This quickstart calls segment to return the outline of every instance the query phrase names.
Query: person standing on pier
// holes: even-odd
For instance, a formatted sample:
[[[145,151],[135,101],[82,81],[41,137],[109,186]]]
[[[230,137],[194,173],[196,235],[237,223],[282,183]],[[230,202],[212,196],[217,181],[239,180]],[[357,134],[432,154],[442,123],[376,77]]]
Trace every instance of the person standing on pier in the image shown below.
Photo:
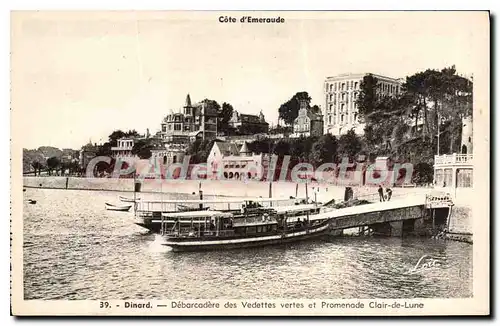
[[[380,201],[380,202],[384,202],[385,201],[383,192],[384,192],[382,187],[380,184],[378,190]]]
[[[387,201],[390,201],[392,194],[392,190],[390,188],[386,188],[387,197]]]

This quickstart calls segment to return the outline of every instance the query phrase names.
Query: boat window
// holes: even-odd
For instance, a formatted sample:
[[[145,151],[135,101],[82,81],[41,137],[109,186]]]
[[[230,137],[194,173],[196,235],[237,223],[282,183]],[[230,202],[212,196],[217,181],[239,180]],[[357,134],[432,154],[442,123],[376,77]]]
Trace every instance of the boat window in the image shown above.
[[[271,228],[272,231],[276,231],[277,229],[277,225],[272,225]]]
[[[256,233],[256,227],[254,226],[252,227],[248,227],[247,229],[247,233],[250,234]]]
[[[257,229],[257,233],[261,233],[263,231],[261,226],[258,226]]]

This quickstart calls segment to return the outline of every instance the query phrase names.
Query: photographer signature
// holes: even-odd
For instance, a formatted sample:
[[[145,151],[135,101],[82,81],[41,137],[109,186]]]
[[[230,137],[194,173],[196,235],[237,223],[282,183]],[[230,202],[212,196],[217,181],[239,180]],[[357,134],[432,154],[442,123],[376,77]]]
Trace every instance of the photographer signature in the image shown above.
[[[428,269],[442,266],[442,262],[439,260],[428,255],[423,255],[418,261],[414,267],[409,270],[409,273],[412,274]]]

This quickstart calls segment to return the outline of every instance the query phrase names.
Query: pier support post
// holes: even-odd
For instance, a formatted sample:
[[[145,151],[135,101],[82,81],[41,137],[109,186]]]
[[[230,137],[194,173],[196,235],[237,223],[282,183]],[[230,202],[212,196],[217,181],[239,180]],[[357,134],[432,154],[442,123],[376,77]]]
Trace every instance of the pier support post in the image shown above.
[[[391,232],[391,236],[397,237],[401,237],[403,234],[403,221],[397,221],[393,222],[390,222]]]

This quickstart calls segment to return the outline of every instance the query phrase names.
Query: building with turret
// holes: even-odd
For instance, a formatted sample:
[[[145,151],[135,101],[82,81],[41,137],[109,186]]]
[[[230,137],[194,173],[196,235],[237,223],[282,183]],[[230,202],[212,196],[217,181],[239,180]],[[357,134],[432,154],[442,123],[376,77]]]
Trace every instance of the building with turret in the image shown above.
[[[211,149],[207,159],[207,172],[208,178],[215,179],[240,180],[251,179],[259,179],[266,175],[269,163],[269,156],[262,153],[260,154],[252,153],[248,148],[247,144],[238,145],[231,142],[215,141]]]
[[[434,183],[435,187],[452,188],[468,188],[473,187],[473,142],[472,116],[462,119],[462,126],[461,149],[460,153],[456,153],[445,155],[436,155],[434,161]]]
[[[161,124],[161,130],[159,135],[165,142],[186,143],[196,140],[197,138],[206,139],[215,139],[217,132],[217,121],[218,113],[216,109],[210,108],[207,104],[203,102],[192,104],[191,99],[189,94],[187,94],[184,106],[177,112],[173,111],[164,118]]]
[[[303,100],[299,100],[300,109],[299,107],[298,117],[294,120],[294,128],[293,132],[292,137],[298,137],[302,136],[306,137],[313,136],[319,136],[323,135],[323,117],[321,112],[313,112],[311,108],[309,108],[307,101]]]

